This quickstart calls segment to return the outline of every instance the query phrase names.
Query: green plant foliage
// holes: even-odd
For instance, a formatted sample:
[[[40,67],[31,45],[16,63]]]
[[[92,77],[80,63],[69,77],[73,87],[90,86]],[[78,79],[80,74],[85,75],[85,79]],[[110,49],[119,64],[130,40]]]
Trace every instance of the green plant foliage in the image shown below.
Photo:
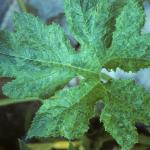
[[[99,79],[104,77],[106,80],[108,75],[100,74],[100,70],[104,67],[113,69],[119,66],[124,69],[134,71],[142,67],[150,67],[150,34],[141,35],[141,29],[144,23],[144,14],[141,0],[129,0],[125,1],[115,0],[65,0],[65,11],[69,27],[71,32],[81,45],[80,52],[75,51],[71,46],[62,29],[58,25],[54,24],[47,26],[42,23],[39,19],[28,14],[20,14],[16,13],[14,19],[15,32],[2,32],[0,35],[0,77],[13,77],[14,80],[4,85],[3,89],[3,93],[9,97],[15,99],[22,99],[35,97],[43,101],[43,104],[37,113],[33,121],[30,129],[27,138],[38,137],[62,136],[68,139],[80,138],[88,129],[89,119],[94,116],[94,108],[97,101],[101,99],[105,102],[105,106],[99,119],[104,123],[105,129],[114,137],[123,150],[130,150],[134,144],[138,142],[138,134],[135,128],[135,122],[142,122],[146,124],[150,124],[150,115],[149,111],[150,106],[149,99],[150,94],[141,87],[132,81],[125,80],[113,81],[108,78],[109,82],[104,85]],[[79,85],[74,87],[65,89],[64,86],[72,79],[78,76],[83,77]]]
[[[138,135],[135,126],[136,122],[144,122],[148,125],[150,124],[150,120],[147,118],[150,118],[150,114],[149,110],[150,104],[149,98],[150,100],[150,94],[143,89],[142,87],[138,86],[136,86],[134,82],[130,80],[117,80],[119,81],[115,81],[112,83],[107,85],[107,89],[111,92],[108,94],[108,98],[105,101],[105,107],[102,112],[101,116],[101,120],[104,124],[106,130],[110,132],[111,134],[117,141],[120,145],[124,145],[122,149],[125,150],[130,150],[132,147],[134,143],[138,143]]]
[[[126,5],[119,16],[116,20],[116,29],[113,34],[113,37],[112,44],[109,51],[107,51],[108,59],[112,58],[111,59],[110,62],[112,62],[112,64],[110,63],[112,69],[113,67],[113,61],[117,61],[118,60],[119,65],[124,69],[129,70],[133,70],[140,69],[137,67],[149,66],[149,58],[150,54],[149,45],[149,39],[150,35],[149,34],[143,35],[141,35],[141,29],[144,23],[144,14],[142,6],[140,0],[128,0],[127,4]],[[109,62],[108,60],[108,62],[105,64],[109,64]]]
[[[93,118],[91,117],[94,116],[94,107],[96,102],[100,97],[102,92],[102,88],[99,83],[88,82],[84,83],[83,83],[79,86],[74,87],[70,89],[65,89],[60,92],[55,94],[55,96],[50,99],[45,101],[41,108],[39,110],[35,118],[34,117],[33,125],[29,131],[28,134],[28,138],[35,136],[38,137],[46,137],[50,136],[50,135],[55,137],[64,135],[63,136],[69,139],[73,139],[81,137],[85,131],[86,132],[88,130],[89,118]],[[51,126],[50,124],[45,122],[51,122]],[[37,133],[37,129],[41,129],[38,131]]]

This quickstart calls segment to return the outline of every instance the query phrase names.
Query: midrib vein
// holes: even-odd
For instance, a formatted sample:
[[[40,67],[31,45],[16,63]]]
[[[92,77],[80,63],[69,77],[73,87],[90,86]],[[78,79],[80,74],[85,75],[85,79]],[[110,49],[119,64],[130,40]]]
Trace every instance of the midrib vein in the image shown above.
[[[95,72],[91,71],[88,70],[83,68],[74,66],[70,64],[65,64],[57,62],[50,62],[41,60],[33,59],[25,57],[14,55],[7,54],[0,52],[0,54],[10,57],[12,57],[26,60],[36,62],[47,65],[47,66],[52,65],[63,67],[70,68],[71,70],[75,70],[81,72],[82,72],[93,75],[97,77],[99,77],[99,74]]]

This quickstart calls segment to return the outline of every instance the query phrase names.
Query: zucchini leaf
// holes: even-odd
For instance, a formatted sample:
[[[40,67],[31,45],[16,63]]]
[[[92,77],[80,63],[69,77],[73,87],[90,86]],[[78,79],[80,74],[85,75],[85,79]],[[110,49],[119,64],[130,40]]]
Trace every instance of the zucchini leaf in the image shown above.
[[[105,129],[115,138],[119,145],[121,145],[122,149],[123,150],[130,150],[136,142],[137,144],[138,142],[138,134],[136,130],[135,124],[140,122],[144,123],[149,126],[150,122],[150,114],[149,110],[150,106],[150,94],[144,89],[140,86],[135,84],[133,81],[129,80],[119,80],[111,83],[107,84],[107,88],[110,94],[108,94],[108,98],[106,99],[105,97],[105,106],[102,112],[101,116],[101,120],[104,124]]]
[[[118,66],[127,71],[132,70],[132,71],[136,71],[140,69],[140,68],[149,67],[150,65],[150,38],[150,34],[142,34],[141,31],[142,27],[144,26],[145,18],[142,2],[143,1],[137,0],[128,0],[126,5],[123,8],[120,14],[116,20],[116,24],[115,26],[116,30],[113,33],[112,42],[111,47],[107,50],[106,59],[105,57],[106,64],[105,62],[104,67],[110,68],[112,69],[118,67]]]
[[[56,93],[55,96],[50,99],[46,100],[37,113],[36,116],[33,121],[32,126],[29,131],[28,134],[28,138],[35,137],[47,137],[51,136],[56,137],[63,136],[69,139],[71,139],[80,138],[88,129],[89,122],[89,118],[93,117],[94,115],[94,107],[97,100],[103,95],[104,91],[103,87],[101,86],[100,86],[99,82],[84,82],[80,85],[69,89],[65,89],[60,92]]]
[[[130,150],[134,144],[138,142],[138,135],[135,126],[135,122],[142,122],[149,125],[150,115],[148,110],[150,109],[149,95],[143,88],[129,80],[125,81],[123,80],[115,81],[109,80],[105,85],[100,82],[101,75],[100,70],[104,67],[112,69],[119,67],[126,70],[136,71],[140,68],[150,66],[150,34],[141,34],[141,29],[144,23],[144,12],[141,0],[91,0],[65,0],[65,12],[70,30],[81,45],[79,53],[73,49],[63,30],[58,25],[54,24],[46,26],[37,18],[25,13],[21,14],[16,13],[14,19],[15,32],[2,31],[0,35],[0,77],[12,77],[14,80],[8,83],[3,86],[3,93],[11,99],[18,100],[35,97],[44,103],[37,113],[29,130],[27,138],[38,137],[62,136],[71,139],[80,138],[88,129],[89,119],[94,116],[94,109],[96,102],[100,99],[104,100],[105,106],[100,117],[101,120],[104,124],[105,129],[114,137],[123,150]],[[78,86],[66,89],[63,88],[70,80],[78,76],[82,77],[83,79]]]
[[[12,33],[7,33],[5,43],[1,43],[0,48],[0,70],[1,76],[9,76],[17,78],[3,87],[4,94],[12,98],[20,98],[33,97],[46,98],[50,96],[58,89],[62,87],[68,83],[72,78],[80,75],[81,76],[89,78],[99,78],[99,62],[96,60],[91,62],[90,56],[85,53],[81,55],[77,52],[71,47],[62,30],[58,25],[54,24],[51,26],[46,26],[38,19],[28,14],[15,14],[15,22],[16,32]]]

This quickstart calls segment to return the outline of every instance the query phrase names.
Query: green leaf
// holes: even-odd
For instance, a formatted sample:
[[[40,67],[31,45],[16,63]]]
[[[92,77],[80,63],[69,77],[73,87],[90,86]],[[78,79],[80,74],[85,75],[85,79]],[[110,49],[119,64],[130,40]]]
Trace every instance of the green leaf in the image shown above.
[[[62,87],[70,81],[74,77],[79,75],[84,77],[91,78],[99,78],[99,62],[95,61],[91,62],[90,56],[85,53],[80,54],[77,52],[71,47],[62,30],[58,25],[46,26],[38,19],[28,14],[15,14],[15,23],[16,33],[11,33],[6,35],[5,43],[0,43],[0,70],[1,68],[0,75],[3,76],[9,76],[17,78],[3,87],[4,94],[9,96],[12,98],[18,98],[35,97],[46,98],[50,96],[58,89]]]
[[[113,136],[122,147],[123,150],[131,149],[134,143],[138,143],[138,135],[135,128],[135,122],[142,122],[149,124],[150,117],[149,110],[150,106],[149,99],[149,94],[140,87],[134,84],[130,81],[113,81],[105,75],[100,73],[101,68],[104,67],[113,69],[119,66],[124,69],[134,71],[142,67],[150,67],[150,41],[150,34],[141,35],[141,28],[144,23],[144,11],[140,0],[129,0],[125,1],[115,0],[65,0],[65,12],[70,30],[81,45],[80,52],[75,51],[71,46],[62,29],[56,23],[49,26],[44,25],[39,19],[28,14],[20,14],[16,13],[14,19],[15,32],[2,32],[0,35],[0,77],[12,77],[14,80],[6,84],[3,88],[3,93],[13,99],[19,100],[36,97],[39,99],[44,100],[43,104],[37,113],[33,121],[31,128],[28,133],[28,138],[35,137],[63,136],[69,139],[80,138],[88,129],[89,120],[94,114],[94,108],[96,101],[100,99],[104,100],[105,107],[102,113],[101,118],[107,131]],[[72,79],[77,76],[81,76],[85,79],[78,86],[64,90],[64,86]],[[108,83],[103,85],[99,81],[101,77],[108,79]]]
[[[130,0],[126,1],[112,0],[95,0],[91,1],[87,0],[75,0],[73,1],[69,0],[65,0],[65,9],[68,25],[75,38],[81,43],[81,53],[85,51],[90,55],[92,55],[91,52],[95,54],[99,59],[101,66],[106,67],[112,69],[119,67],[127,71],[131,70],[136,71],[144,67],[150,66],[150,62],[149,53],[150,53],[149,44],[150,35],[141,35],[141,29],[144,25],[145,17],[143,8],[141,0]]]
[[[130,70],[135,71],[139,71],[139,69],[145,67],[143,68],[148,68],[150,65],[150,61],[149,59],[141,58],[142,59],[138,58],[115,58],[117,59],[113,59],[109,61],[105,64],[105,67],[108,69],[116,69],[117,67],[125,69],[123,70],[126,71],[132,71]]]
[[[65,89],[58,93],[53,97],[50,99],[46,100],[37,113],[36,116],[33,121],[32,125],[28,133],[28,138],[35,137],[44,137],[55,136],[53,137],[63,136],[69,139],[71,139],[80,138],[88,129],[89,122],[89,118],[93,117],[94,115],[94,107],[97,100],[103,95],[104,91],[103,87],[99,83],[95,82],[84,82],[77,86],[70,89]]]
[[[141,122],[146,124],[150,124],[150,114],[149,110],[150,106],[150,94],[144,90],[141,86],[137,85],[132,81],[128,80],[127,81],[123,80],[113,81],[112,83],[107,85],[107,87],[109,94],[108,99],[105,98],[105,106],[102,112],[101,116],[101,120],[104,124],[105,129],[115,138],[119,145],[121,145],[122,149],[123,150],[130,150],[136,142],[137,144],[138,142],[138,134],[136,130],[135,125],[137,122]]]
[[[128,2],[124,7],[119,16],[116,20],[116,29],[113,34],[113,38],[112,43],[110,49],[108,49],[106,56],[107,54],[107,56],[105,60],[106,62],[104,66],[105,67],[112,68],[110,69],[115,68],[119,65],[122,69],[129,70],[133,70],[137,71],[140,67],[145,67],[150,66],[150,47],[149,49],[150,43],[149,45],[150,36],[149,34],[145,35],[141,35],[141,28],[142,28],[144,24],[145,18],[144,12],[142,4],[140,0],[128,0]],[[114,62],[119,62],[117,63],[112,63]]]
[[[73,0],[75,1],[70,0],[66,0],[65,3],[65,11],[70,29],[74,36],[81,44],[83,46],[86,44],[90,43],[94,45],[94,47],[96,42],[96,44],[101,41],[100,37],[104,35],[105,25],[103,24],[107,23],[103,21],[106,19],[108,19],[108,15],[109,13],[102,14],[101,11],[102,10],[107,10],[110,5],[108,2],[108,1],[105,3],[101,3],[100,0],[95,0],[91,1],[87,0]],[[104,19],[101,21],[99,20]],[[73,7],[70,7],[71,6]],[[97,30],[98,29],[100,30]]]
[[[29,97],[25,99],[0,99],[0,108],[1,106],[5,106],[8,105],[6,106],[20,103],[27,102],[31,102],[38,101],[43,102],[37,98],[32,98],[34,97],[30,98]]]
[[[140,32],[142,27],[144,24],[144,17],[145,19],[143,8],[141,4],[140,5],[139,0],[128,0],[128,2],[126,6],[124,6],[124,7],[116,21],[116,29],[114,33],[113,34],[113,38],[112,45],[113,49],[118,49],[118,51],[114,51],[114,55],[116,56],[121,54],[119,52],[120,50],[123,54],[122,55],[130,56],[131,55],[135,55],[135,51],[134,53],[126,53],[128,52],[123,49],[134,48],[135,48],[136,45],[134,44],[138,44],[135,42],[139,41],[139,39],[141,32]],[[138,51],[137,52],[138,54]]]
[[[16,32],[11,33],[7,32],[2,33],[0,45],[0,75],[5,76],[14,77],[15,79],[4,86],[3,89],[4,94],[14,99],[23,99],[29,97],[36,97],[40,99],[45,99],[44,103],[34,119],[32,127],[28,134],[30,138],[34,136],[41,137],[56,136],[60,135],[68,138],[72,138],[80,137],[88,128],[88,121],[94,114],[94,106],[97,100],[100,98],[102,87],[99,81],[99,74],[100,64],[97,56],[91,51],[91,55],[85,51],[81,53],[77,52],[72,48],[63,31],[58,25],[54,24],[50,26],[45,26],[39,19],[27,14],[20,14],[16,13],[14,21]],[[76,76],[80,76],[84,77],[85,83],[76,88],[70,89],[63,91],[51,98],[50,97],[58,90],[66,85],[70,80]],[[74,126],[79,124],[81,122],[75,120],[79,114],[83,122],[78,131],[75,131]],[[63,117],[67,124],[61,124],[62,128],[57,128],[59,123]],[[75,116],[71,115],[67,115],[64,111],[64,109],[72,114],[72,112]],[[54,124],[49,125],[49,121]],[[65,106],[66,102],[68,106]],[[63,112],[61,116],[60,112]]]
[[[114,19],[117,15],[119,11],[117,10],[120,9],[124,4],[124,0],[121,2],[117,0],[91,0],[93,1],[87,0],[65,0],[65,12],[70,30],[71,32],[74,36],[81,44],[81,52],[84,51],[90,55],[92,50],[95,54],[100,59],[104,58],[105,52],[106,37],[107,37],[111,36],[106,34],[111,34],[112,31],[111,31],[114,26]]]

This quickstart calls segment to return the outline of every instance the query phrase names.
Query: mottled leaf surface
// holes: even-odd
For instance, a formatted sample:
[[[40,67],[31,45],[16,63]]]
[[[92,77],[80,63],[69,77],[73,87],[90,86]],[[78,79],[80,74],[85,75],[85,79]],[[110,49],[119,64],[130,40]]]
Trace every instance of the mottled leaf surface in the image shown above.
[[[113,32],[112,43],[111,47],[108,50],[106,55],[107,57],[105,61],[106,61],[106,67],[111,68],[115,68],[119,65],[122,69],[129,70],[137,70],[141,67],[146,67],[150,65],[150,50],[149,45],[150,35],[148,34],[142,35],[141,30],[144,25],[145,17],[142,2],[139,0],[128,0],[127,3],[116,20],[116,30]],[[116,62],[118,63],[113,63]]]
[[[118,12],[119,14],[119,10],[124,4],[124,0],[121,2],[117,0],[91,0],[93,1],[87,0],[73,0],[75,1],[69,0],[65,0],[65,10],[69,28],[70,28],[71,34],[72,32],[74,36],[80,44],[81,42],[81,52],[84,51],[82,52],[86,51],[90,56],[92,52],[98,57],[101,63],[104,60],[100,60],[105,56],[106,45],[105,41],[108,36],[109,38],[108,31],[111,35],[111,31],[114,27],[114,19],[117,15]]]
[[[4,94],[14,99],[22,99],[35,97],[43,101],[43,104],[37,113],[34,119],[28,134],[28,138],[39,137],[62,136],[69,139],[80,138],[88,129],[89,119],[94,116],[94,109],[96,102],[100,99],[104,100],[105,106],[100,118],[103,121],[105,129],[115,138],[123,150],[129,150],[134,144],[138,142],[138,135],[135,126],[135,122],[142,122],[149,125],[150,115],[148,110],[150,109],[149,95],[143,88],[130,81],[126,80],[113,81],[106,75],[100,74],[100,70],[104,67],[113,69],[118,66],[126,70],[136,71],[140,68],[150,66],[150,34],[141,34],[141,29],[144,23],[144,13],[141,0],[129,0],[125,1],[115,0],[65,0],[65,12],[67,19],[69,28],[71,32],[81,45],[80,51],[76,51],[71,47],[70,42],[66,37],[63,30],[59,26],[55,24],[48,26],[44,25],[39,19],[28,14],[16,14],[14,20],[15,32],[2,32],[0,35],[0,77],[12,77],[14,80],[6,84],[3,88]],[[64,89],[65,85],[72,79],[77,76],[82,77],[81,83],[75,87]],[[109,80],[106,84],[101,83],[101,76]]]
[[[108,98],[105,99],[105,106],[102,112],[101,116],[101,120],[104,124],[106,131],[108,131],[117,141],[122,147],[122,150],[130,150],[136,142],[137,144],[138,142],[138,134],[135,125],[138,122],[142,122],[146,124],[150,124],[150,114],[149,110],[150,106],[150,94],[144,89],[140,86],[135,84],[133,81],[129,80],[119,80],[111,83],[107,85],[108,93]]]
[[[56,95],[50,99],[46,100],[37,113],[35,118],[34,118],[32,126],[29,131],[28,134],[28,138],[33,137],[44,137],[55,136],[53,137],[63,136],[69,139],[71,139],[80,138],[88,129],[89,122],[89,118],[93,117],[94,115],[94,109],[96,101],[103,95],[104,91],[103,87],[99,83],[93,82],[82,82],[81,85],[74,87],[70,89],[65,89],[58,93],[56,93]]]
[[[16,80],[13,81],[4,86],[3,90],[5,94],[13,98],[38,97],[46,97],[52,94],[58,88],[65,85],[70,80],[75,76],[80,75],[86,77],[88,76],[88,74],[94,77],[98,77],[99,68],[96,61],[92,63],[85,58],[91,57],[86,55],[86,53],[80,55],[71,47],[62,30],[58,25],[46,26],[38,19],[30,15],[26,14],[15,14],[15,22],[16,32],[7,35],[7,42],[0,45],[0,60],[1,76],[7,76],[16,77]]]

